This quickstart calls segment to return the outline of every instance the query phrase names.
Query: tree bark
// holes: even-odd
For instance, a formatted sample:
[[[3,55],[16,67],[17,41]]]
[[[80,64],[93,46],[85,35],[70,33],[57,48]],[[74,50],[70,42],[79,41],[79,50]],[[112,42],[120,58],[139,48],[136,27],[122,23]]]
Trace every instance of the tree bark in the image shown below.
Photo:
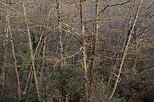
[[[88,79],[88,75],[87,60],[87,55],[86,51],[87,53],[86,45],[85,32],[85,28],[83,14],[84,16],[83,3],[85,1],[81,0],[80,1],[80,18],[81,28],[81,32],[83,40],[83,44],[82,42],[83,46],[83,52],[82,50],[83,56],[83,62],[84,74],[85,84],[84,82],[85,90],[85,97],[87,102],[88,100],[89,93],[88,90],[89,89],[88,86],[89,80]]]
[[[37,77],[35,65],[35,61],[33,51],[32,41],[29,27],[28,22],[26,11],[25,2],[25,0],[22,0],[23,14],[24,12],[24,18],[26,26],[27,32],[29,43],[30,53],[31,57],[32,67],[34,77],[36,90],[37,94],[38,101],[41,102],[40,92],[38,91],[40,91],[39,88],[38,78]]]
[[[20,82],[19,73],[17,67],[17,61],[15,51],[15,46],[14,48],[15,45],[14,44],[13,37],[11,29],[9,17],[7,16],[6,15],[8,26],[8,30],[10,35],[11,41],[12,52],[14,60],[15,71],[16,75],[17,85],[17,89],[19,101],[21,98],[21,91]]]
[[[127,42],[126,40],[126,44],[124,48],[122,60],[120,64],[119,70],[115,84],[110,96],[109,95],[109,99],[113,99],[112,98],[117,88],[118,83],[120,78],[121,72],[122,74],[122,70],[124,63],[124,62],[126,58],[129,46],[131,38],[132,38],[132,34],[134,30],[137,20],[139,16],[139,12],[143,2],[143,0],[141,0],[137,11],[136,14],[133,24],[129,32]]]

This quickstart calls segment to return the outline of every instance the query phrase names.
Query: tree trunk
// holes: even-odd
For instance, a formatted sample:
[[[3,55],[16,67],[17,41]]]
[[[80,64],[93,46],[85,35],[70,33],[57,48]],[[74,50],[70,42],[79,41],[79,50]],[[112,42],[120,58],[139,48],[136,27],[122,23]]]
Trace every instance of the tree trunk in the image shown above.
[[[36,90],[37,94],[38,101],[41,102],[40,91],[39,93],[40,89],[39,91],[39,85],[37,77],[35,65],[35,61],[33,51],[32,41],[29,27],[28,22],[26,11],[25,2],[25,0],[22,0],[22,4],[24,16],[25,24],[26,24],[27,32],[29,43],[30,53],[31,57],[32,67],[34,77]]]
[[[120,64],[119,70],[115,84],[110,96],[109,95],[109,99],[113,99],[112,98],[116,90],[120,77],[120,76],[122,72],[122,67],[123,69],[124,62],[126,58],[129,46],[131,38],[132,38],[132,34],[133,32],[138,18],[140,9],[143,2],[143,0],[141,0],[137,11],[136,14],[133,24],[129,32],[127,42],[126,40],[126,44],[124,48],[122,60]]]
[[[9,17],[7,16],[6,15],[8,26],[8,30],[10,35],[11,41],[12,52],[14,60],[15,71],[16,75],[17,85],[17,89],[19,101],[21,98],[21,89],[20,84],[19,73],[17,67],[17,61],[15,51],[15,46],[14,48],[15,45],[14,44],[13,37],[11,29]]]
[[[84,84],[85,88],[85,96],[87,102],[88,100],[89,93],[88,90],[89,89],[88,86],[89,80],[88,79],[88,75],[87,60],[87,55],[86,51],[87,53],[86,46],[85,31],[84,18],[83,17],[84,13],[83,8],[83,2],[85,1],[81,0],[80,1],[80,16],[81,28],[81,32],[83,40],[83,44],[82,42],[83,46],[83,52],[82,50],[83,56],[83,64],[84,72],[84,76],[85,84],[84,82],[85,86]]]

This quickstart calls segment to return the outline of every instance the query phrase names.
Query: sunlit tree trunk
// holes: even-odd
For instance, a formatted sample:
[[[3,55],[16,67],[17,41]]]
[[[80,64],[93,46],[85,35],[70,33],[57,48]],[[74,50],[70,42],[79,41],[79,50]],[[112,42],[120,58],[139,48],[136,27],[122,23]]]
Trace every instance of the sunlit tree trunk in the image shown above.
[[[25,0],[22,0],[22,4],[24,16],[24,18],[26,26],[28,38],[30,51],[32,66],[33,74],[34,76],[35,84],[37,95],[38,101],[41,102],[40,91],[39,93],[40,89],[39,91],[39,85],[36,71],[35,65],[35,61],[33,51],[32,40],[29,27],[28,22],[26,10],[25,4]]]
[[[17,89],[19,101],[21,98],[21,89],[20,84],[19,73],[17,67],[17,61],[15,51],[15,47],[14,43],[13,39],[14,41],[11,29],[9,17],[7,16],[6,15],[7,23],[7,27],[9,28],[7,28],[9,32],[11,40],[12,54],[13,54],[14,62],[15,69],[17,84]]]
[[[139,12],[143,2],[143,0],[141,0],[137,11],[136,14],[134,21],[128,34],[128,37],[125,45],[124,48],[122,59],[121,63],[120,64],[119,70],[116,81],[114,85],[113,89],[110,96],[109,95],[109,99],[113,99],[112,98],[117,88],[118,83],[120,78],[121,72],[122,74],[122,70],[124,63],[124,62],[126,58],[129,46],[131,38],[132,38],[132,34],[134,30],[135,26],[139,16]]]
[[[80,1],[80,18],[81,28],[81,32],[83,40],[83,52],[82,50],[83,56],[83,62],[84,74],[85,84],[84,82],[85,86],[84,84],[85,88],[85,97],[87,102],[88,100],[89,93],[88,90],[89,89],[88,86],[89,81],[88,78],[88,74],[87,59],[87,55],[86,51],[87,53],[86,46],[85,31],[84,19],[83,16],[84,16],[83,3],[85,1],[81,0]]]

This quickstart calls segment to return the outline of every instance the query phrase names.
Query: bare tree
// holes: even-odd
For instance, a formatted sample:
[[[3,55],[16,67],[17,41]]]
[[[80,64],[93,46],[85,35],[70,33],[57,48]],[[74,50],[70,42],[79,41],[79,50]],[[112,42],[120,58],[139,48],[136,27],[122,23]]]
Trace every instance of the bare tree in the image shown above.
[[[89,87],[88,82],[89,84],[88,75],[87,60],[87,52],[86,47],[85,32],[84,17],[84,9],[83,11],[84,7],[83,5],[84,1],[82,0],[80,0],[80,18],[81,28],[81,32],[83,40],[83,44],[82,42],[83,46],[82,49],[83,47],[83,53],[82,51],[83,55],[83,62],[84,72],[85,86],[85,95],[87,101],[88,99],[89,94],[88,90],[88,88],[89,90],[88,85]]]
[[[138,19],[141,6],[142,6],[143,0],[141,0],[137,11],[136,14],[134,21],[131,27],[129,33],[128,31],[128,35],[124,49],[123,54],[122,60],[120,64],[119,70],[115,84],[110,96],[109,95],[109,99],[113,99],[112,98],[116,90],[120,77],[120,76],[122,72],[122,70],[124,63],[125,60],[128,52],[129,46],[133,31],[134,31],[135,26]]]
[[[39,91],[39,85],[37,76],[35,66],[35,61],[33,51],[32,41],[29,27],[28,22],[26,11],[25,2],[25,0],[22,0],[22,4],[24,16],[24,18],[26,26],[27,32],[29,43],[30,52],[32,65],[33,74],[34,74],[35,85],[37,93],[37,95],[39,102],[41,102],[40,91],[39,93],[40,89]]]
[[[14,39],[12,33],[10,23],[9,17],[7,15],[6,17],[7,21],[8,25],[7,23],[8,28],[7,28],[9,32],[11,40],[12,54],[13,54],[14,62],[15,70],[17,82],[17,87],[18,95],[19,101],[21,98],[21,89],[20,84],[19,73],[17,67],[17,61],[15,51],[15,47],[13,39]]]

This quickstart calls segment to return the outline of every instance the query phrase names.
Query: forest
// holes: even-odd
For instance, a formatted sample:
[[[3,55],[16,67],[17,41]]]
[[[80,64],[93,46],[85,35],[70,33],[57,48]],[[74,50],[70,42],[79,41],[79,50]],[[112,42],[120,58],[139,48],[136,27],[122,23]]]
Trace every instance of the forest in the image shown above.
[[[0,0],[0,102],[154,102],[154,0]]]

